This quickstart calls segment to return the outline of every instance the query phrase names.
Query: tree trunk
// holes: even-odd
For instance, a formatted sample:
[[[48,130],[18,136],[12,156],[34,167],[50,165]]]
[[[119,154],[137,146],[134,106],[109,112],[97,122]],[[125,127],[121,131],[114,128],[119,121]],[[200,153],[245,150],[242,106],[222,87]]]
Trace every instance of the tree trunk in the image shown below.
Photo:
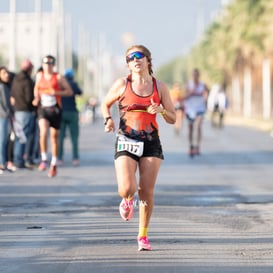
[[[252,82],[251,69],[248,67],[247,66],[244,70],[244,85],[243,104],[243,113],[244,117],[251,117],[252,107]]]
[[[232,77],[232,109],[235,114],[241,114],[241,98],[240,81],[239,76],[237,72],[235,72],[235,73]]]
[[[267,58],[263,60],[262,73],[262,84],[263,108],[263,118],[268,119],[271,117],[271,88],[270,69],[270,60]]]

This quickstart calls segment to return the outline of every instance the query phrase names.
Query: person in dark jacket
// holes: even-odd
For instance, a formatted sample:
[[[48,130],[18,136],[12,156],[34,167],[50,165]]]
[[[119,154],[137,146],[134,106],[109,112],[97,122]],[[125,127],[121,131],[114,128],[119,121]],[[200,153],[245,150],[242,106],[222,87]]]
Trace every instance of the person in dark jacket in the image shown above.
[[[35,121],[35,109],[32,103],[34,96],[34,83],[31,77],[32,72],[33,68],[33,64],[28,60],[24,60],[21,65],[21,70],[14,78],[11,89],[11,100],[14,107],[15,113],[15,127],[22,129],[23,133],[25,136],[25,140],[17,133],[15,141],[14,154],[14,162],[17,168],[26,168],[24,157],[26,150],[27,141],[29,141],[34,131]],[[29,159],[30,155],[26,154],[26,158]]]
[[[15,172],[16,171],[16,167],[14,164],[14,150],[15,134],[12,121],[14,116],[14,111],[12,106],[12,115],[10,119],[10,127],[8,141],[8,145],[7,150],[8,148],[7,157],[7,162],[6,169],[11,172]],[[10,90],[11,88],[11,86],[16,73],[9,71],[9,82],[8,84]],[[11,93],[11,90],[10,91]]]
[[[64,148],[64,142],[66,131],[67,126],[69,128],[72,145],[72,154],[73,160],[72,162],[74,166],[79,165],[79,151],[78,147],[79,127],[79,114],[76,105],[75,97],[82,94],[82,91],[74,79],[74,71],[71,69],[67,69],[64,75],[70,85],[73,92],[73,96],[66,97],[62,97],[62,119],[60,132],[59,139],[59,146],[58,153],[59,165],[62,165],[63,161]]]
[[[9,73],[6,67],[2,66],[0,68],[0,174],[3,173],[4,169],[6,168],[7,158],[7,149],[8,139],[10,128],[9,123],[10,125],[10,120],[12,113],[12,107],[10,103],[10,98],[9,77]]]

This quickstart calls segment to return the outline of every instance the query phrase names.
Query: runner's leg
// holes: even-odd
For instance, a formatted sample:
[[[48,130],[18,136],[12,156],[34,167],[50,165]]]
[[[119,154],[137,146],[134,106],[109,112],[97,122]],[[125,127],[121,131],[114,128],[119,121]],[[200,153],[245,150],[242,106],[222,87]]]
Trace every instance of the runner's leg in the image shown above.
[[[40,151],[42,156],[42,160],[46,160],[47,159],[43,158],[43,154],[45,155],[47,152],[47,134],[49,126],[49,122],[46,119],[42,118],[39,121],[40,139]]]
[[[58,129],[51,127],[50,128],[50,135],[51,143],[52,155],[49,172],[48,171],[48,176],[51,177],[51,178],[56,176],[57,174],[57,161],[58,145],[59,129]]]
[[[203,119],[203,115],[198,115],[196,118],[197,135],[197,139],[196,144],[197,142],[197,147],[200,147],[202,136],[202,127]]]
[[[139,186],[138,190],[140,203],[139,206],[139,237],[146,236],[148,231],[148,227],[152,213],[154,204],[154,189],[158,173],[162,160],[156,157],[144,157],[140,159],[139,165],[139,169],[140,177]]]
[[[117,181],[118,185],[118,192],[120,196],[121,197],[127,199],[133,198],[134,195],[137,189],[136,175],[135,175],[137,167],[137,161],[133,159],[128,156],[119,156],[115,161],[115,165]]]
[[[188,134],[189,140],[189,145],[192,146],[193,146],[193,136],[194,122],[189,122],[188,126],[189,134],[188,132],[189,136]]]
[[[188,123],[188,130],[189,146],[189,156],[192,157],[193,157],[194,153],[194,145],[193,141],[194,129],[194,125],[195,121],[189,120]]]
[[[56,129],[52,127],[50,127],[50,137],[51,143],[52,155],[52,159],[57,159],[58,147],[58,141],[59,133],[59,129]],[[56,165],[55,161],[53,165]]]
[[[79,158],[78,144],[79,130],[79,123],[78,112],[74,112],[70,113],[70,121],[69,125],[71,141],[72,146],[72,150],[73,160],[78,160]]]
[[[135,174],[137,167],[137,161],[133,159],[128,156],[119,156],[115,161],[116,172],[118,184],[118,190],[119,194],[122,198],[119,208],[119,211],[122,219],[127,221],[131,219],[133,215],[134,209],[134,195],[136,191],[137,186],[136,183],[136,178]]]

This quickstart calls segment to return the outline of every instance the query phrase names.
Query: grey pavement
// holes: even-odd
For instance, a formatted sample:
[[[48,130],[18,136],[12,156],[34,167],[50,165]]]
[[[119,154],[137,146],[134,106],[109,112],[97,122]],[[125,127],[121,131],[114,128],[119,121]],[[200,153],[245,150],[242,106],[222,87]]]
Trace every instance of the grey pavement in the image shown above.
[[[138,252],[136,241],[138,226],[138,209],[130,222],[121,221],[118,211],[119,199],[117,191],[113,160],[114,134],[104,134],[101,120],[96,123],[82,126],[80,139],[81,155],[81,164],[78,168],[72,166],[70,158],[70,143],[66,139],[66,151],[65,164],[59,170],[58,176],[52,179],[48,178],[46,173],[35,170],[19,170],[14,173],[5,173],[0,176],[0,273],[56,273],[111,272],[197,272],[219,273],[236,272],[273,272],[273,139],[266,133],[257,130],[235,126],[227,126],[220,130],[211,128],[207,121],[204,127],[203,144],[200,156],[192,159],[188,157],[187,127],[184,123],[181,136],[175,136],[172,126],[160,121],[161,137],[165,157],[158,178],[155,194],[155,206],[150,228],[149,237],[153,247],[152,252]]]

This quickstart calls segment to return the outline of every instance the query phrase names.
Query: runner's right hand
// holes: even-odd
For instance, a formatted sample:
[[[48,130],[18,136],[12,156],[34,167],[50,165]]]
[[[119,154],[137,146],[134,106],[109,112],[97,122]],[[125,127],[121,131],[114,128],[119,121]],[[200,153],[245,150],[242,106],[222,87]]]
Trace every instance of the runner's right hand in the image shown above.
[[[115,124],[113,120],[111,119],[110,118],[107,122],[107,124],[105,126],[105,132],[107,133],[111,132],[115,132]]]

